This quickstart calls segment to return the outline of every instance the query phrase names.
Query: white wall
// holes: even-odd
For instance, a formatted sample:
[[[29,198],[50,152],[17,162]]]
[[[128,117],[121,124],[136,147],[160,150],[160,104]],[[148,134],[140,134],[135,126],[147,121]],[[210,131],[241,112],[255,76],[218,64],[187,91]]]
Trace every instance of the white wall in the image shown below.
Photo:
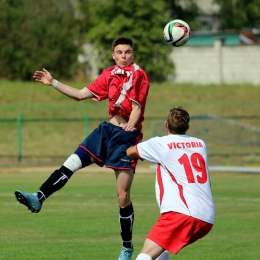
[[[223,46],[220,40],[216,40],[214,46],[203,46],[195,47],[189,46],[173,47],[170,55],[174,62],[176,70],[176,74],[174,80],[177,83],[216,84],[225,83],[229,84],[244,83],[249,83],[257,85],[260,84],[260,45],[250,45],[228,46]]]

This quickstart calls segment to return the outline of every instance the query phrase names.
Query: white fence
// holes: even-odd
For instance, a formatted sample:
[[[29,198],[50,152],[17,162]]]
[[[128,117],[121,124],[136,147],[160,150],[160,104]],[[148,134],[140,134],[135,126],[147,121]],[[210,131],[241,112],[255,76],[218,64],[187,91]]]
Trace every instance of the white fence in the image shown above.
[[[248,83],[256,85],[260,85],[260,45],[249,45],[227,46],[223,45],[221,39],[216,39],[214,45],[215,46],[185,46],[177,48],[175,47],[172,48],[171,57],[174,62],[176,70],[176,73],[174,77],[174,82],[179,83],[212,84],[222,84],[220,83],[233,84]]]

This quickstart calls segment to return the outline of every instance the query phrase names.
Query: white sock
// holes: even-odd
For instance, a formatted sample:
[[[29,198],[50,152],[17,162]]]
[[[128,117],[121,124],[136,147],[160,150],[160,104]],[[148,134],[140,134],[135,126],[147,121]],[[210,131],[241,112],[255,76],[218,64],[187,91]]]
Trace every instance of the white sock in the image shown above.
[[[152,260],[152,257],[146,254],[142,253],[141,253],[137,256],[136,260]]]
[[[78,155],[74,154],[72,154],[72,156],[71,154],[63,164],[63,166],[64,166],[73,172],[74,172],[82,168],[82,164],[80,159]]]
[[[158,258],[155,259],[157,260],[170,260],[169,254],[168,251],[164,251]]]

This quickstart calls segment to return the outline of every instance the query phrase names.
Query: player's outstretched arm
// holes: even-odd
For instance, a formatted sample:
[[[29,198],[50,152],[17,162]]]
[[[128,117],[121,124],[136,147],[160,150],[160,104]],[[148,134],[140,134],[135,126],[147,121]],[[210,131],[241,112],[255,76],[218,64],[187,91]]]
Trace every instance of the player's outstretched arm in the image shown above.
[[[132,146],[128,148],[126,152],[127,156],[128,156],[133,159],[139,158],[138,153],[137,155],[136,145],[134,146]]]
[[[48,85],[52,86],[61,93],[69,97],[78,101],[94,97],[94,96],[88,89],[84,87],[84,88],[80,90],[64,84],[60,82],[53,78],[49,71],[47,71],[44,67],[42,71],[36,71],[33,76],[36,82],[40,82],[46,85]]]

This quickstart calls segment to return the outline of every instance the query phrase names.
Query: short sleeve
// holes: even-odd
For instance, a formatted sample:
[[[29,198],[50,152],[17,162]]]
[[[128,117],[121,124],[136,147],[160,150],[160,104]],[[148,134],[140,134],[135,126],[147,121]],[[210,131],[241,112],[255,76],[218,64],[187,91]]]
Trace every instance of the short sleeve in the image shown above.
[[[108,85],[107,80],[108,82],[107,72],[103,71],[101,75],[97,77],[93,83],[85,87],[95,96],[93,99],[93,100],[97,101],[101,101],[107,99],[108,97]]]
[[[137,152],[140,158],[156,163],[160,163],[160,159],[161,143],[161,138],[159,137],[154,137],[148,140],[137,144]]]

